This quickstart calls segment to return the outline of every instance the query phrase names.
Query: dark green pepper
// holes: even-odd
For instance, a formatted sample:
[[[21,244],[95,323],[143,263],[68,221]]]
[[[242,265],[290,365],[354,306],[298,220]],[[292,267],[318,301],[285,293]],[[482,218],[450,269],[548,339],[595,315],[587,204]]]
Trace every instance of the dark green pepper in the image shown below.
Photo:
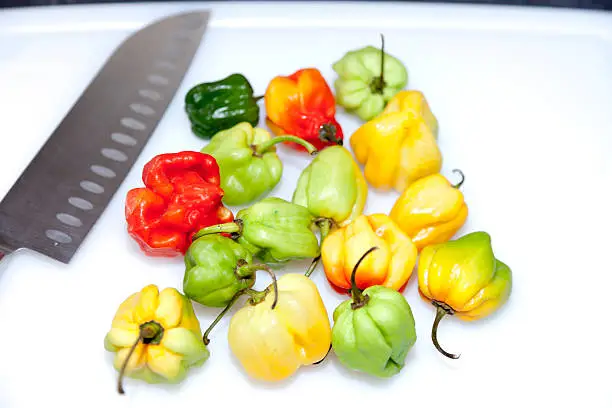
[[[282,264],[294,259],[314,258],[319,256],[320,250],[318,239],[313,229],[316,228],[315,217],[304,207],[276,197],[268,197],[252,205],[239,211],[236,215],[234,222],[210,226],[202,229],[194,235],[194,239],[209,234],[230,233],[237,242],[247,248],[253,256],[268,264]]]
[[[207,235],[193,241],[184,256],[185,270],[183,281],[183,292],[190,299],[204,306],[213,307],[225,307],[237,292],[252,288],[255,282],[255,271],[260,270],[268,270],[266,265],[252,265],[252,255],[247,249],[230,238],[222,235]]]
[[[185,98],[185,107],[194,135],[204,139],[209,139],[218,132],[229,128],[241,122],[246,122],[254,126],[258,125],[260,113],[260,109],[257,103],[262,97],[253,97],[254,92],[250,83],[242,74],[234,73],[225,78],[218,81],[198,84],[189,90]]]

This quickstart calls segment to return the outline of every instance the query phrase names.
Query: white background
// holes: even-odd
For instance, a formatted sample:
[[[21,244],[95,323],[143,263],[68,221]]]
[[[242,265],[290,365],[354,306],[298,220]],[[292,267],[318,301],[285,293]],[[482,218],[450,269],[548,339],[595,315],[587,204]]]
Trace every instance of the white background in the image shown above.
[[[420,5],[272,5],[216,4],[211,25],[173,103],[123,185],[68,266],[28,251],[14,254],[0,265],[0,408],[20,408],[50,403],[85,406],[140,407],[245,404],[252,406],[402,406],[467,407],[568,406],[608,407],[612,404],[609,299],[612,277],[610,262],[611,176],[608,158],[612,150],[612,18],[602,14],[572,11]],[[466,323],[447,317],[440,326],[439,340],[448,351],[461,353],[461,359],[452,362],[436,352],[429,337],[435,310],[418,297],[415,273],[405,292],[416,319],[418,339],[400,375],[382,381],[346,371],[332,355],[321,365],[301,369],[291,381],[272,385],[249,381],[229,352],[226,340],[227,318],[213,331],[210,360],[179,386],[153,386],[126,379],[126,396],[117,396],[110,354],[103,349],[103,337],[120,302],[149,283],[181,289],[183,270],[182,259],[163,260],[146,258],[126,234],[123,208],[126,191],[141,184],[141,167],[157,153],[201,148],[204,142],[191,134],[181,100],[195,83],[220,79],[235,71],[244,73],[261,94],[272,77],[312,65],[320,69],[331,85],[335,77],[330,66],[348,50],[378,43],[380,31],[385,34],[387,51],[401,59],[409,69],[409,88],[423,91],[440,123],[440,145],[444,158],[443,174],[452,177],[451,169],[460,167],[467,177],[463,189],[471,213],[459,235],[482,229],[491,234],[496,255],[513,269],[514,288],[509,302],[488,320]],[[4,195],[113,49],[126,35],[156,18],[200,5],[193,4],[97,6],[0,12],[0,195]],[[285,164],[284,178],[271,195],[289,199],[306,159],[283,148],[279,152]],[[370,192],[365,213],[388,212],[398,193]],[[330,314],[343,298],[328,286],[320,266],[314,275]],[[360,125],[358,118],[338,114],[347,138]],[[218,311],[196,307],[202,326],[206,327]],[[293,263],[284,270],[302,272],[306,263]]]

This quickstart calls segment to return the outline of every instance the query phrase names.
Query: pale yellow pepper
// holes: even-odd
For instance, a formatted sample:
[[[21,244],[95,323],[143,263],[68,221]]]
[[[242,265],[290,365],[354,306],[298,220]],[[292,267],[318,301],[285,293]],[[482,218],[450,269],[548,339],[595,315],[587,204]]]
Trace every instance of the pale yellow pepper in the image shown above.
[[[183,380],[189,368],[200,366],[209,358],[209,351],[202,341],[200,324],[194,312],[191,302],[174,288],[166,288],[160,292],[156,285],[148,285],[140,291],[129,296],[119,307],[112,321],[111,328],[105,337],[104,344],[106,350],[115,353],[114,368],[120,372],[118,391],[123,394],[121,382],[123,376],[144,380],[149,383],[177,383]]]
[[[389,215],[412,240],[419,250],[423,249],[427,245],[443,243],[451,239],[464,224],[468,216],[468,208],[463,195],[459,188],[463,182],[463,175],[460,171],[462,178],[460,182],[453,185],[440,173],[433,174],[418,180],[406,188],[394,204]]]
[[[383,113],[363,125],[354,132],[350,139],[350,144],[356,159],[359,163],[364,165],[364,175],[369,184],[378,189],[385,190],[394,189],[401,193],[409,185],[420,178],[439,172],[442,166],[442,155],[437,143],[437,121],[429,108],[428,104],[423,95],[414,91],[402,91],[391,100]]]
[[[322,360],[327,354],[331,346],[331,328],[327,311],[315,283],[302,274],[285,274],[277,281],[277,298],[268,287],[266,297],[255,302],[249,302],[234,314],[229,324],[228,339],[230,348],[249,376],[255,379],[267,381],[281,381],[293,375],[301,366],[313,364]]]

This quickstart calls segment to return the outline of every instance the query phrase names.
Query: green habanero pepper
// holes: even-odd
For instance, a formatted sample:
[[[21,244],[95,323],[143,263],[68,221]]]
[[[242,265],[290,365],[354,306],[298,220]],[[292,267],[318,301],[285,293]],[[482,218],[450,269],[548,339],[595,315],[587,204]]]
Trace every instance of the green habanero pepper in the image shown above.
[[[360,169],[348,150],[341,146],[330,146],[320,151],[317,155],[302,172],[299,177],[292,198],[292,202],[307,208],[314,216],[318,218],[317,222],[326,221],[330,227],[336,226],[341,227],[347,225],[363,212],[367,197],[368,191],[367,183]]]
[[[184,257],[185,269],[183,281],[183,292],[191,300],[204,306],[213,307],[225,307],[238,292],[252,288],[255,282],[255,272],[259,270],[271,271],[267,265],[252,263],[252,255],[247,249],[230,238],[222,235],[208,235],[197,239],[191,243]]]
[[[337,145],[324,148],[317,155],[301,173],[292,197],[292,202],[308,209],[315,218],[315,225],[319,228],[321,237],[321,244],[333,229],[347,225],[362,213],[366,203],[368,192],[367,183],[361,170],[348,150],[342,146]],[[310,276],[318,264],[321,257],[317,255],[304,275]]]
[[[400,60],[384,52],[384,38],[381,34],[382,45],[380,49],[370,46],[348,52],[331,67],[339,76],[334,83],[336,94],[337,103],[348,111],[356,113],[362,120],[369,121],[381,113],[390,99],[408,84],[408,74],[407,70]]]
[[[276,152],[276,144],[289,141],[296,143],[302,146],[312,155],[316,154],[316,148],[305,140],[289,135],[274,137],[267,131],[261,128],[253,127],[249,122],[241,122],[233,127],[216,133],[201,152],[209,154],[215,158],[220,168],[221,187],[224,192],[223,202],[227,205],[240,205],[249,203],[269,192],[279,183],[283,170],[283,165]]]
[[[190,89],[185,96],[185,110],[191,124],[192,132],[197,136],[204,139],[210,139],[213,135],[222,130],[227,129],[241,122],[246,122],[255,127],[259,121],[260,109],[257,103],[263,96],[253,97],[253,89],[250,83],[242,74],[235,73],[218,81],[198,84]]]
[[[315,217],[304,207],[276,197],[267,197],[262,200],[250,206],[239,211],[236,215],[234,222],[216,225],[204,228],[194,235],[194,239],[210,234],[230,233],[233,239],[248,249],[252,255],[267,264],[283,264],[294,259],[303,259],[320,256],[320,247],[317,237],[313,230]]]
[[[371,375],[385,378],[398,374],[405,365],[406,356],[416,342],[417,337],[414,319],[411,308],[403,295],[397,291],[380,285],[370,286],[362,292],[357,286],[355,280],[355,274],[362,260],[377,247],[372,247],[363,255],[354,267],[351,278],[352,287],[351,292],[352,298],[341,303],[336,309],[333,314],[334,325],[332,329],[332,347],[340,362],[349,369],[364,372]]]

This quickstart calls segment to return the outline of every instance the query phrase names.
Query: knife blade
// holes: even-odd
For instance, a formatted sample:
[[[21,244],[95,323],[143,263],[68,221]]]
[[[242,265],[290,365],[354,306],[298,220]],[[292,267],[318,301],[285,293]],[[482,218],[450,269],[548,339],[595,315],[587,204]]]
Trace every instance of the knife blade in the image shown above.
[[[176,14],[156,21],[127,37],[114,51],[37,153],[0,203],[0,259],[17,250],[26,248],[40,253],[67,265],[120,186],[165,113],[194,57],[208,24],[210,10]]]

